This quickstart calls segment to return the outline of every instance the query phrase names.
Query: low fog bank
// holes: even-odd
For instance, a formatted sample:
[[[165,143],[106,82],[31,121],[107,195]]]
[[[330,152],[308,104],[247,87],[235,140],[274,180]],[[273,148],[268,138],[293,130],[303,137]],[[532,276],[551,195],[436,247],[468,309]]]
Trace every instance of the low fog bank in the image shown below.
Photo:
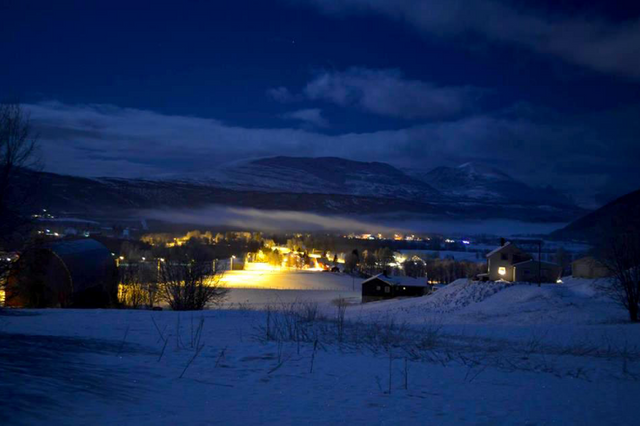
[[[474,235],[487,234],[508,236],[532,234],[547,234],[566,225],[565,223],[534,223],[511,220],[442,220],[405,214],[376,216],[357,216],[323,215],[314,213],[279,210],[264,210],[213,205],[202,209],[172,209],[139,211],[139,215],[147,219],[152,219],[174,224],[178,224],[215,227],[220,226],[248,230],[279,232],[312,232],[321,231],[351,233],[430,233],[464,235]]]

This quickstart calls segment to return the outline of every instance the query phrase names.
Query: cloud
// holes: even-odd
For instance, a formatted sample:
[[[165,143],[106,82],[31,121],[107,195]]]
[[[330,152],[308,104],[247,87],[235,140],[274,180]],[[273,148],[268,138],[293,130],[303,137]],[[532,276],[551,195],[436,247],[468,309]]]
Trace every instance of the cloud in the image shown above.
[[[266,93],[270,97],[279,102],[285,103],[294,102],[301,100],[301,96],[292,94],[286,87],[282,87],[272,88],[268,89]]]
[[[388,69],[379,70],[363,68],[352,68],[341,72],[320,72],[306,85],[301,94],[295,95],[283,87],[271,89],[270,93],[274,99],[284,102],[303,99],[327,101],[344,107],[354,106],[368,112],[384,116],[407,119],[436,119],[449,118],[471,110],[482,93],[481,89],[469,87],[441,87],[427,82],[405,79],[400,70]]]
[[[288,120],[298,120],[311,127],[320,127],[318,128],[327,127],[329,125],[322,115],[321,110],[317,108],[310,109],[303,109],[282,114],[281,117]]]
[[[335,156],[362,161],[381,161],[404,167],[427,169],[443,165],[455,165],[470,161],[488,164],[535,185],[552,184],[579,198],[590,196],[605,184],[610,186],[612,180],[630,190],[640,185],[640,176],[635,161],[640,152],[637,142],[640,124],[631,128],[620,125],[640,113],[639,107],[576,117],[556,115],[552,120],[532,114],[526,118],[511,114],[476,114],[442,122],[431,122],[399,129],[370,132],[329,135],[303,129],[285,128],[246,128],[228,125],[218,120],[197,117],[166,115],[150,111],[106,105],[70,105],[52,102],[24,106],[29,110],[35,130],[39,133],[46,170],[59,173],[86,176],[103,176],[161,178],[198,172],[203,175],[225,162],[276,155],[313,156]],[[615,168],[604,169],[601,164],[614,164]]]
[[[606,73],[622,75],[636,79],[640,78],[640,19],[636,17],[623,21],[615,22],[592,16],[572,16],[553,14],[543,14],[533,9],[517,8],[502,1],[482,0],[453,1],[449,0],[306,0],[328,14],[371,13],[381,14],[410,25],[420,32],[430,36],[449,38],[465,38],[465,42],[479,36],[487,40],[525,47],[533,51],[562,58],[566,61]]]

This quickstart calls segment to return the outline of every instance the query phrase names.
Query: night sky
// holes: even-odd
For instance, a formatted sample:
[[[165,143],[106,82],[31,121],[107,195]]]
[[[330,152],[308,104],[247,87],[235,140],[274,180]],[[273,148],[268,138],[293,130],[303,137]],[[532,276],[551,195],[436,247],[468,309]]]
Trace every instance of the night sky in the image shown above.
[[[640,187],[640,2],[530,1],[378,0],[236,1],[228,2],[56,1],[0,0],[0,99],[21,101],[28,108],[40,138],[46,171],[89,176],[158,177],[215,169],[221,163],[271,155],[337,156],[366,161],[385,161],[403,168],[426,169],[442,165],[453,166],[470,161],[498,168],[533,185],[552,185],[563,190],[583,204],[591,206]]]

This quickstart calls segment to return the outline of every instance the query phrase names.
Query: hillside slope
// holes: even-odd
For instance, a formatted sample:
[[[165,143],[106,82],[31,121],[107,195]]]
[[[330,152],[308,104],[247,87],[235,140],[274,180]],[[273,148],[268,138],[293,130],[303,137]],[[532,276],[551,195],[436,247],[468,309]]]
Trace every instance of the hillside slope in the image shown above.
[[[607,235],[619,230],[640,230],[640,189],[621,197],[590,213],[576,220],[565,227],[551,234],[552,237],[560,239],[570,239],[597,242]]]
[[[236,163],[207,174],[197,181],[236,190],[330,194],[342,194],[360,196],[420,200],[424,202],[446,202],[446,198],[427,183],[411,177],[391,165],[377,162],[360,162],[334,157],[322,157],[316,158],[280,156]]]
[[[505,173],[497,169],[472,163],[467,163],[457,167],[438,167],[426,173],[415,175],[420,179],[427,182],[443,194],[455,198],[481,202],[516,203],[527,205],[534,205],[563,206],[570,207],[574,204],[566,197],[553,188],[535,188],[517,180]]]

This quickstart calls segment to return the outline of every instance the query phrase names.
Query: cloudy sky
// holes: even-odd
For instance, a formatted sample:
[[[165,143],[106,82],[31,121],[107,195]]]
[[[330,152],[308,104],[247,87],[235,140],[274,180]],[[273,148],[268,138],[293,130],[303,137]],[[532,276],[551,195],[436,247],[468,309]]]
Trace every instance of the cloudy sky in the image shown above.
[[[56,1],[3,0],[0,4],[0,100],[20,100],[29,110],[40,136],[43,159],[49,171],[87,176],[158,177],[211,169],[223,162],[273,155],[314,156],[340,156],[363,161],[385,161],[404,168],[423,169],[472,161],[503,170],[534,185],[554,185],[588,206],[640,187],[640,2],[462,0],[236,0],[232,2]]]

